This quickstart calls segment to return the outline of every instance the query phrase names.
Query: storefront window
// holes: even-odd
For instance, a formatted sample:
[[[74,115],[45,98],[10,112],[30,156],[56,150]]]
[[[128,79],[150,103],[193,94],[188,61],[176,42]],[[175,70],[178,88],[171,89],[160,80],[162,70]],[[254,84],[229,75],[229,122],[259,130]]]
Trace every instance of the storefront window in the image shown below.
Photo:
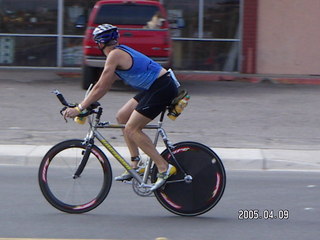
[[[239,4],[240,6],[239,0],[206,0],[204,1],[203,38],[220,38],[229,39],[238,38],[239,14]]]
[[[0,3],[0,33],[35,34],[53,34],[57,33],[57,0],[30,0],[26,1],[16,0],[2,0]]]
[[[165,0],[163,1],[168,12],[168,18],[171,24],[171,31],[174,42],[174,58],[173,62],[176,69],[187,70],[226,71],[238,71],[239,41],[239,18],[240,0],[177,0],[175,1]]]
[[[82,45],[83,39],[81,38],[64,38],[63,45],[62,57],[63,59],[63,66],[68,67],[73,67],[80,66],[82,62],[83,57],[82,56]]]
[[[175,41],[174,43],[175,55],[178,54],[180,58],[175,58],[175,69],[186,70],[194,70],[217,71],[237,71],[238,63],[239,47],[239,43],[230,42],[198,41]]]
[[[167,10],[168,18],[170,25],[172,37],[198,37],[198,11],[199,5],[198,1],[192,0],[177,0],[173,1],[165,0],[164,5]]]
[[[77,35],[83,35],[85,30],[85,26],[87,22],[88,16],[90,11],[93,7],[96,1],[90,0],[64,0],[64,34]]]
[[[56,66],[56,54],[57,56],[56,37],[0,37],[0,45],[6,51],[2,51],[0,57],[0,64],[5,66],[9,66],[13,65],[18,66],[34,66],[38,67],[43,66]]]
[[[0,66],[80,67],[82,59],[82,41],[88,17],[90,12],[97,0],[0,0]],[[161,0],[167,10],[173,42],[173,68],[181,70],[232,71],[238,71],[238,61],[240,49],[240,35],[239,31],[240,21],[240,0]]]

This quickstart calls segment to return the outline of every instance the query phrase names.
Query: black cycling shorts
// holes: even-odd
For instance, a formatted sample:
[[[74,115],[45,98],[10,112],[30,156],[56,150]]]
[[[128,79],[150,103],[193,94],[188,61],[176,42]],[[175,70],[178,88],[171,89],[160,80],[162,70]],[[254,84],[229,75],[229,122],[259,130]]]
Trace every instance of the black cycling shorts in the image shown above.
[[[145,90],[137,94],[134,98],[138,103],[138,104],[135,110],[146,117],[152,120],[158,116],[166,107],[170,105],[173,99],[177,96],[178,92],[177,86],[171,76],[167,73],[155,81],[148,90]]]

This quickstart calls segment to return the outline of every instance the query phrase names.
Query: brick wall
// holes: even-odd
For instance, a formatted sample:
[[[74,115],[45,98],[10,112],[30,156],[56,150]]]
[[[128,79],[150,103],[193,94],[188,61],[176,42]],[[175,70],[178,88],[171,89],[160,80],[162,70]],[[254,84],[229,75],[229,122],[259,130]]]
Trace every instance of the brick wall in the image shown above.
[[[242,66],[241,73],[256,73],[256,53],[257,31],[257,18],[258,0],[244,0],[243,11],[243,26],[242,57]]]

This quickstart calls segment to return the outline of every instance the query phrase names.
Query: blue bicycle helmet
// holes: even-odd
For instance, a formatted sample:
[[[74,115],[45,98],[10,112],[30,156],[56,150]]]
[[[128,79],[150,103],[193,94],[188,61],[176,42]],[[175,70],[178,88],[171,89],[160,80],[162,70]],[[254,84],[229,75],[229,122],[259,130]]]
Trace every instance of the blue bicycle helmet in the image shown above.
[[[93,38],[96,43],[102,43],[107,45],[111,42],[112,44],[116,43],[118,38],[119,38],[119,35],[117,27],[110,24],[102,24],[95,28],[93,32]]]

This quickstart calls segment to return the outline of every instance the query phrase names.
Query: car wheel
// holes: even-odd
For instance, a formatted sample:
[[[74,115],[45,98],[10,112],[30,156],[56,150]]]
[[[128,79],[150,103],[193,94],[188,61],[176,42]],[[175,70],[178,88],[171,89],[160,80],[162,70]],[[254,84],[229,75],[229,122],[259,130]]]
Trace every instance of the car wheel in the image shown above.
[[[91,83],[95,84],[97,81],[101,73],[101,69],[100,68],[85,66],[83,66],[82,71],[83,71],[82,80],[82,88],[86,90],[87,89],[88,89]]]

